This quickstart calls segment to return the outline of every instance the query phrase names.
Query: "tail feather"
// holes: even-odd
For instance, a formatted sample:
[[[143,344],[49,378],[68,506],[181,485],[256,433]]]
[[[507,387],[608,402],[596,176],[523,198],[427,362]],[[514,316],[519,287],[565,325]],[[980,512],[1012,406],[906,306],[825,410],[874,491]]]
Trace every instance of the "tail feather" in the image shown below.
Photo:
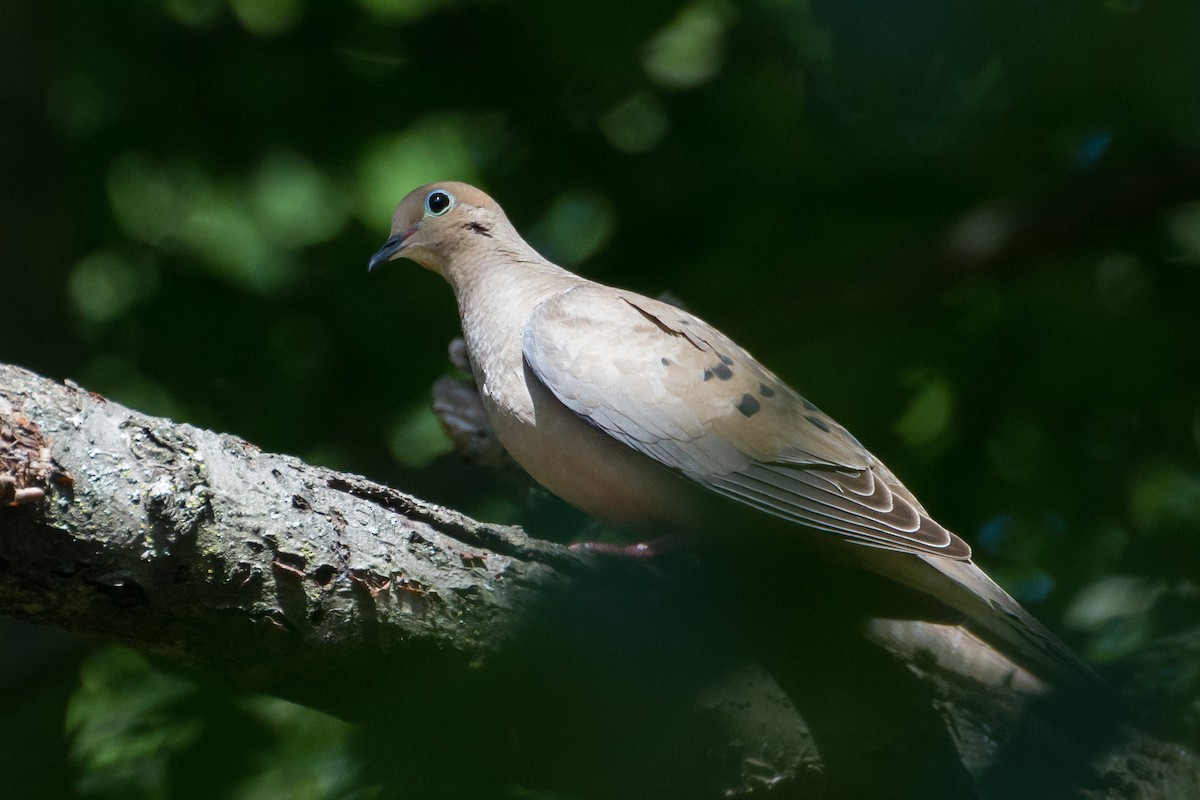
[[[885,565],[879,557],[868,558],[864,566],[930,596],[965,615],[970,629],[1008,656],[1040,677],[1062,688],[1069,686],[1102,686],[1104,681],[1066,645],[973,563],[922,554],[887,558]]]

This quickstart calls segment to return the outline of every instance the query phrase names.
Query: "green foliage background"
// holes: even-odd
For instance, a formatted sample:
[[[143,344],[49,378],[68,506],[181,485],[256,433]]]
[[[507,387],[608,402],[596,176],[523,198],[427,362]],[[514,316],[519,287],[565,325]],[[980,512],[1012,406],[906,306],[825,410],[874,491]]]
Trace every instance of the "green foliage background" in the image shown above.
[[[524,500],[450,456],[427,404],[457,322],[448,288],[404,261],[367,276],[365,261],[385,237],[393,204],[418,183],[452,177],[482,184],[541,251],[593,278],[655,295],[666,290],[730,333],[878,452],[941,520],[969,538],[987,569],[1099,663],[1128,657],[1159,637],[1196,628],[1200,513],[1200,6],[1188,0],[1065,0],[1059,3],[638,1],[509,3],[430,0],[113,0],[9,1],[0,6],[0,271],[5,302],[0,357],[55,377],[68,378],[138,409],[241,435],[260,446],[353,471],[494,520],[520,521]],[[369,797],[347,726],[269,698],[237,698],[152,668],[135,656],[12,624],[3,633],[0,771],[14,796]],[[1194,737],[1196,674],[1163,676],[1178,685],[1178,724]],[[188,784],[198,753],[229,765],[220,778]]]

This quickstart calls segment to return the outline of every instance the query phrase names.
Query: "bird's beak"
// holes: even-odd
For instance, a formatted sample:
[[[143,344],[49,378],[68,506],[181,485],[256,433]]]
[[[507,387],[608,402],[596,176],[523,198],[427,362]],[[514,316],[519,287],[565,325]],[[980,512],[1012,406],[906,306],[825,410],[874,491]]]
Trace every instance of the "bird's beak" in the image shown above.
[[[384,244],[370,259],[368,263],[368,270],[369,272],[378,266],[393,259],[403,248],[406,240],[415,232],[415,228],[403,233],[397,233],[388,238]]]

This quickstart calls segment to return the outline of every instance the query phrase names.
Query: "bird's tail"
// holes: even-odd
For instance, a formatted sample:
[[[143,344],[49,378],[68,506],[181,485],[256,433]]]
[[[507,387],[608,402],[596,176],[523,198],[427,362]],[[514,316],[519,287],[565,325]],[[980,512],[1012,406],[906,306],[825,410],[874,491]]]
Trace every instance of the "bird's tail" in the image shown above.
[[[930,596],[965,615],[970,629],[1013,660],[1058,688],[1102,686],[1104,681],[1062,641],[1024,609],[1008,594],[971,561],[950,559],[932,555],[889,554],[884,557],[867,558],[866,567]]]

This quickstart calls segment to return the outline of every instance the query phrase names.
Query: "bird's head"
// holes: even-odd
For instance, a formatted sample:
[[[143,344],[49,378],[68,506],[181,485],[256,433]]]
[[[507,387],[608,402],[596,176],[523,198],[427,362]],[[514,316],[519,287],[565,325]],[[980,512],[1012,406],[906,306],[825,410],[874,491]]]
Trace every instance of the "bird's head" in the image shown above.
[[[507,232],[512,227],[498,204],[482,191],[465,183],[453,182],[439,182],[425,185],[412,191],[400,201],[393,217],[390,237],[371,258],[367,267],[371,270],[383,263],[399,258],[408,258],[426,268],[443,275],[455,253]]]

